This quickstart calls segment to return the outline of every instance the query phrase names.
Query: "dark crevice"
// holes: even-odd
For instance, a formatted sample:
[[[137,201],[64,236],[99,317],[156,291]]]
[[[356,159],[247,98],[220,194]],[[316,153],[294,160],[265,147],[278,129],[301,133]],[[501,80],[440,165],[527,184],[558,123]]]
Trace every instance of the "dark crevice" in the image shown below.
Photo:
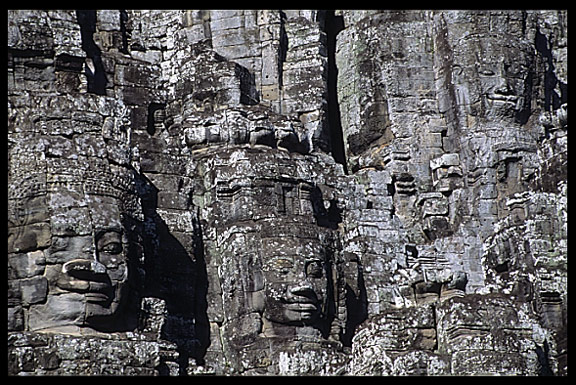
[[[326,295],[325,309],[320,316],[320,320],[315,323],[314,328],[320,331],[324,339],[327,339],[330,335],[331,330],[330,326],[334,321],[336,313],[337,313],[334,289],[335,286],[332,272],[334,268],[332,262],[334,255],[326,256],[324,271],[324,273],[327,279],[327,288],[329,288]]]
[[[255,105],[259,103],[259,97],[255,81],[255,75],[246,68],[236,63],[235,68],[235,73],[236,77],[240,80],[240,103],[244,105]]]
[[[410,256],[412,259],[413,260],[417,260],[418,258],[418,251],[415,245],[405,245],[405,250],[406,254]]]
[[[567,84],[559,80],[555,74],[555,70],[551,44],[549,42],[546,36],[537,29],[535,36],[535,46],[537,51],[546,62],[546,69],[544,75],[544,109],[547,111],[558,109],[563,103],[567,103]],[[560,95],[555,91],[557,86],[559,87]]]
[[[531,96],[533,93],[532,89],[533,83],[533,78],[534,78],[532,69],[530,69],[525,82],[526,91],[525,93],[526,97],[521,108],[515,112],[515,121],[522,125],[527,123],[532,113],[531,108]]]
[[[454,137],[455,133],[460,132],[460,123],[458,115],[458,106],[455,87],[452,81],[454,60],[452,49],[448,36],[448,27],[443,15],[434,26],[435,31],[434,42],[434,51],[435,59],[434,70],[437,74],[438,82],[443,93],[445,93],[446,98],[445,102],[440,108],[441,115],[445,118],[448,127],[447,131],[444,135],[447,137]]]
[[[509,262],[505,261],[504,262],[495,266],[494,268],[497,273],[501,274],[509,271],[508,263]]]
[[[151,102],[148,107],[147,122],[147,131],[150,135],[154,135],[156,133],[158,124],[157,123],[158,118],[156,117],[155,116],[159,110],[161,111],[165,109],[166,106],[165,103],[159,103]]]
[[[84,58],[63,53],[56,56],[54,63],[55,69],[57,71],[66,71],[70,72],[81,73],[84,63]]]
[[[358,281],[357,286],[358,286],[356,291],[347,284],[346,283],[345,292],[345,302],[348,315],[346,319],[345,327],[341,336],[341,340],[344,346],[348,347],[352,347],[352,337],[355,335],[356,329],[360,324],[368,318],[368,303],[367,292],[363,275],[363,267],[361,263],[357,263],[357,277]]]
[[[128,14],[126,10],[120,10],[120,21],[121,43],[121,48],[119,49],[121,53],[127,54],[129,53],[128,48],[128,32],[126,26],[126,24],[128,20]]]
[[[140,199],[144,218],[143,223],[142,245],[144,256],[144,284],[143,297],[150,297],[164,299],[166,306],[167,316],[161,330],[161,338],[175,344],[178,353],[177,362],[179,375],[186,375],[190,358],[198,358],[198,349],[207,347],[206,340],[209,336],[205,324],[206,315],[194,313],[205,308],[205,298],[197,298],[197,288],[205,296],[206,271],[203,259],[199,261],[181,242],[182,237],[178,237],[172,231],[158,212],[158,194],[161,190],[156,186],[142,173],[135,173],[135,188]],[[165,364],[161,363],[158,369],[162,374],[167,374],[168,369]],[[196,243],[194,252],[198,252],[198,247],[202,246],[198,239],[193,239]],[[202,340],[198,340],[195,327],[198,326]],[[199,235],[195,226],[194,238]],[[199,254],[199,258],[203,258],[203,254]]]
[[[547,341],[544,341],[543,347],[536,345],[536,353],[538,360],[539,376],[553,376],[554,374],[549,361],[549,349]]]
[[[288,39],[285,27],[285,24],[287,16],[284,12],[280,11],[280,38],[278,50],[278,77],[279,87],[282,88],[283,86],[283,65],[286,59],[288,48]]]
[[[335,199],[331,199],[328,209],[325,206],[325,202],[321,190],[316,185],[310,193],[310,198],[317,225],[322,227],[329,228],[334,230],[338,229],[338,224],[342,223],[342,209],[337,207],[337,203]]]
[[[387,191],[389,196],[395,196],[393,195],[397,192],[396,191],[394,183],[390,183],[386,185],[387,187]]]
[[[347,175],[348,173],[344,142],[344,138],[341,124],[340,111],[337,94],[337,84],[338,70],[336,64],[336,38],[338,33],[344,29],[344,22],[342,16],[336,16],[334,10],[326,10],[324,20],[324,29],[327,39],[327,59],[328,65],[327,88],[328,93],[327,97],[328,105],[328,122],[330,130],[331,153],[335,161],[343,165],[344,171]]]
[[[86,53],[87,58],[86,61],[85,72],[87,80],[87,92],[105,96],[106,90],[107,80],[101,56],[101,51],[93,39],[93,35],[96,31],[97,12],[94,10],[77,10],[76,13],[78,23],[80,27],[82,45],[81,46]]]
[[[193,354],[197,365],[205,365],[205,355],[211,343],[210,338],[210,321],[208,315],[208,303],[207,299],[209,283],[206,265],[204,240],[202,225],[198,219],[200,215],[199,209],[197,209],[197,214],[192,223],[194,231],[194,255],[196,266],[195,301],[194,309],[195,313],[194,327],[195,331],[195,337],[198,342]]]

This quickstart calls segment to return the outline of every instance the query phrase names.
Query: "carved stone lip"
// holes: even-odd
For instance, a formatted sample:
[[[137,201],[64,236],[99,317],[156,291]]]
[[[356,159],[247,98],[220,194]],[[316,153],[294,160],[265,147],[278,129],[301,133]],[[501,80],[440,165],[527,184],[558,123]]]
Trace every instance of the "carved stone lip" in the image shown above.
[[[293,303],[289,303],[285,306],[290,310],[292,311],[303,312],[314,312],[318,310],[318,306],[317,303],[311,302],[291,302]]]
[[[87,301],[92,302],[104,302],[108,301],[112,298],[113,294],[113,286],[106,282],[90,281],[90,288],[85,294]]]
[[[61,279],[57,282],[57,286],[62,289],[70,292],[74,292],[84,294],[86,298],[89,302],[98,302],[109,301],[112,295],[113,287],[107,283],[99,282],[70,279]]]
[[[62,272],[56,283],[59,288],[66,291],[79,293],[83,294],[88,302],[108,302],[113,296],[114,288],[110,281],[110,279],[105,273],[105,267],[98,262],[82,259],[75,259],[64,264],[62,268]]]
[[[486,95],[487,99],[491,100],[492,101],[503,102],[507,103],[516,104],[519,98],[518,96],[514,95],[507,95],[496,93],[491,93]]]
[[[89,302],[106,302],[110,300],[110,296],[108,294],[100,292],[88,292],[86,293],[85,294],[86,300]]]

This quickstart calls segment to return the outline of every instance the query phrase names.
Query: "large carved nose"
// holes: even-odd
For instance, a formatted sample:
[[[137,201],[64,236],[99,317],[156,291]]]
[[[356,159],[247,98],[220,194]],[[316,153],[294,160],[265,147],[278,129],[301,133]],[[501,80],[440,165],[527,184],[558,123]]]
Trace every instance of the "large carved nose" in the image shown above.
[[[109,285],[106,281],[107,277],[106,273],[107,271],[105,266],[96,260],[86,259],[74,259],[67,262],[62,266],[62,273],[55,284],[63,290],[84,293],[90,291],[102,291],[102,289],[107,289]]]
[[[506,96],[513,95],[512,89],[508,81],[508,80],[504,79],[504,78],[499,81],[494,90],[494,93],[497,94]]]
[[[80,259],[75,259],[65,263],[62,267],[62,272],[74,276],[80,276],[88,274],[106,274],[106,267],[102,264],[96,260]]]

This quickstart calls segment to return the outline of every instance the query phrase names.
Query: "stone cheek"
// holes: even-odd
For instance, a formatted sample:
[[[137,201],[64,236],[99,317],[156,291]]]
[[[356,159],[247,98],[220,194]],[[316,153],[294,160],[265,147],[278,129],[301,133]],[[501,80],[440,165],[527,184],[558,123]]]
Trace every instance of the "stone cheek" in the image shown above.
[[[81,325],[84,321],[86,306],[84,295],[75,293],[69,293],[56,296],[49,296],[46,303],[37,305],[30,307],[28,320],[30,330],[40,330],[52,327],[56,327],[64,325]]]
[[[50,241],[51,233],[49,224],[43,222],[10,229],[12,230],[9,235],[8,242],[9,251],[20,252],[34,251],[41,248],[44,248],[50,245]]]
[[[24,303],[28,304],[32,304],[42,302],[46,299],[48,288],[47,281],[45,277],[33,277],[35,278],[25,279],[20,282],[22,294],[22,299]]]

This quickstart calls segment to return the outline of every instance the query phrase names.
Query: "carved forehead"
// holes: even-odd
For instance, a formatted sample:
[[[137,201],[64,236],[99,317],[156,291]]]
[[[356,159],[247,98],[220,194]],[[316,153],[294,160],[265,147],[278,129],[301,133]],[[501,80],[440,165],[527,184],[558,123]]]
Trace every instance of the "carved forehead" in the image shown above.
[[[259,258],[266,259],[276,255],[298,255],[304,257],[326,256],[334,246],[332,237],[328,233],[321,230],[317,226],[286,222],[279,219],[277,220],[263,220],[258,223],[240,224],[225,227],[218,236],[217,241],[222,251],[228,254],[240,258],[248,254]]]
[[[256,175],[265,176],[273,175],[275,176],[300,174],[304,172],[309,172],[308,168],[314,166],[314,162],[305,156],[297,153],[289,153],[275,149],[254,147],[256,148],[241,148],[221,149],[210,152],[202,159],[207,162],[208,167],[214,169],[217,173],[227,171],[240,175],[246,175],[246,173],[256,173]],[[227,166],[231,166],[229,171]]]
[[[263,238],[261,242],[261,251],[264,258],[268,258],[274,255],[289,255],[300,256],[304,258],[314,257],[326,254],[325,246],[323,244],[319,239],[309,238],[285,237],[279,236],[272,238]]]
[[[50,226],[55,234],[62,232],[67,234],[71,232],[86,234],[92,233],[93,228],[121,227],[122,213],[134,216],[139,212],[136,196],[132,190],[132,182],[131,175],[127,173],[98,172],[93,170],[82,169],[83,164],[67,162],[69,172],[58,172],[57,167],[52,169],[52,173],[33,173],[21,179],[15,176],[10,182],[9,195],[9,220],[16,225],[38,220],[49,220]]]
[[[478,64],[485,63],[508,62],[514,61],[523,63],[528,63],[534,53],[531,45],[512,35],[488,35],[470,34],[458,40],[454,46],[454,59],[455,63]]]

